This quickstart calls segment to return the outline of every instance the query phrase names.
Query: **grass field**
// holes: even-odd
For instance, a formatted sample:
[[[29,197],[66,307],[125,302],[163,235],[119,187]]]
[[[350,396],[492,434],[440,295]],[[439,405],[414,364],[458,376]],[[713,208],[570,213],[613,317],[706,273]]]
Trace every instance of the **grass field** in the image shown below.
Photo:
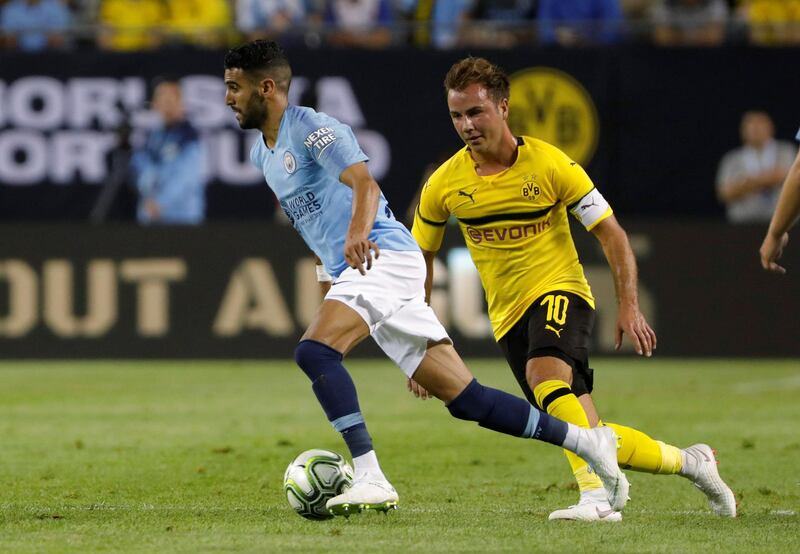
[[[300,451],[314,447],[347,451],[318,408],[306,378],[290,363],[191,362],[187,363],[26,362],[0,364],[0,552],[577,552],[800,552],[800,361],[598,360],[595,398],[605,419],[639,427],[655,437],[683,446],[703,439],[718,449],[722,474],[738,495],[741,517],[723,521],[709,514],[704,497],[682,478],[629,473],[633,495],[621,524],[548,524],[547,513],[576,501],[577,494],[562,452],[547,445],[502,436],[450,418],[438,401],[420,402],[405,392],[403,375],[387,362],[352,361],[350,365],[384,469],[401,495],[401,508],[386,516],[374,513],[323,522],[304,521],[289,509],[280,486],[285,465]],[[483,382],[517,392],[507,369],[499,361],[473,360],[471,366]]]

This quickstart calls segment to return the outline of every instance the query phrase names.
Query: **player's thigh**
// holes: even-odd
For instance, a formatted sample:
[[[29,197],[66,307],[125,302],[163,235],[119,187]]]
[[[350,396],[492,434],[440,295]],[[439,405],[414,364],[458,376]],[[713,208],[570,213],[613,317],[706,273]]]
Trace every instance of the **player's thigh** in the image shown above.
[[[415,305],[424,290],[425,264],[423,257],[418,251],[385,251],[365,275],[351,268],[347,268],[338,276],[328,292],[322,306],[304,338],[312,338],[328,344],[333,341],[337,346],[330,345],[345,354],[368,335],[376,332],[391,319],[410,305]],[[424,340],[419,348],[419,359],[425,345]],[[423,306],[424,300],[419,301]]]
[[[544,295],[535,301],[527,313],[527,333],[529,341],[528,360],[526,367],[526,375],[529,386],[534,387],[546,380],[558,379],[570,384],[577,395],[591,392],[592,384],[592,372],[588,367],[588,352],[595,319],[595,312],[585,299],[573,293],[562,291],[554,291]]]
[[[474,378],[472,374],[451,344],[441,343],[431,345],[427,350],[421,362],[413,375],[414,380],[438,398],[448,403],[459,395]]]
[[[335,300],[324,300],[317,311],[314,318],[304,334],[301,340],[313,340],[327,345],[337,351],[346,354],[355,346],[369,335],[369,327],[359,313],[342,302]]]

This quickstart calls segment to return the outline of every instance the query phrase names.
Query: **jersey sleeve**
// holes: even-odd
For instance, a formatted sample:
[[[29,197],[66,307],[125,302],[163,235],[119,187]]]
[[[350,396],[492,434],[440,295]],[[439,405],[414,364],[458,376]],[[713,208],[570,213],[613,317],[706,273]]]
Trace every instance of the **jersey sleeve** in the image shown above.
[[[450,214],[445,205],[440,186],[437,186],[436,173],[423,185],[420,197],[420,201],[416,209],[412,230],[412,234],[419,245],[421,249],[434,252],[440,249],[444,235],[448,218]]]
[[[338,178],[345,169],[356,163],[365,162],[369,159],[361,149],[350,126],[331,120],[318,127],[314,126],[306,135],[303,141],[303,145],[313,160],[330,174]]]
[[[590,178],[583,168],[560,150],[556,150],[552,157],[554,165],[553,170],[553,181],[555,185],[559,200],[563,202],[571,214],[578,219],[587,230],[591,230],[599,223],[613,214],[611,207],[602,195],[595,187]]]

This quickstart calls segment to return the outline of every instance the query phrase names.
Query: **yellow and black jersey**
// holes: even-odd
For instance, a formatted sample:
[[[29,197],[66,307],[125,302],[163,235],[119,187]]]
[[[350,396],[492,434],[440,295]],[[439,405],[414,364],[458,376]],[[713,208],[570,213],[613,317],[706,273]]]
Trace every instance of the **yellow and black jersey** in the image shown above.
[[[456,217],[484,287],[495,338],[500,339],[520,318],[535,299],[550,291],[559,290],[576,293],[594,307],[594,301],[572,239],[566,214],[569,210],[588,230],[613,213],[583,169],[557,148],[543,141],[526,136],[518,139],[518,156],[511,168],[490,176],[479,176],[467,147],[463,148],[436,170],[423,187],[412,231],[421,249],[438,252],[444,235],[446,222],[451,214]]]

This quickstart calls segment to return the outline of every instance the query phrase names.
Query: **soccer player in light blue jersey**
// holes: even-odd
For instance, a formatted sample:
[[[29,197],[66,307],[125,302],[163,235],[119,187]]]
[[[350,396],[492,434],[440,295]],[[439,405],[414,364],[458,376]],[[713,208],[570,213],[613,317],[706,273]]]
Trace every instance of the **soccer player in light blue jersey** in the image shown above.
[[[366,165],[367,157],[359,147],[350,128],[325,114],[287,103],[292,70],[284,54],[275,42],[259,40],[233,48],[225,57],[226,102],[243,129],[259,129],[262,135],[251,151],[251,160],[260,168],[296,230],[323,264],[317,269],[321,281],[329,281],[326,296],[295,350],[295,360],[312,382],[312,388],[330,423],[341,433],[353,459],[355,478],[351,488],[328,501],[327,508],[335,515],[348,515],[366,509],[387,510],[397,505],[398,494],[382,472],[358,402],[355,386],[342,363],[343,356],[370,334],[383,351],[409,376],[443,402],[454,417],[477,422],[480,426],[514,436],[541,440],[573,451],[590,463],[602,480],[612,506],[619,511],[627,500],[628,484],[616,461],[616,437],[610,428],[582,429],[541,412],[522,399],[478,383],[456,352],[447,333],[424,300],[425,260],[409,231],[395,219]]]

